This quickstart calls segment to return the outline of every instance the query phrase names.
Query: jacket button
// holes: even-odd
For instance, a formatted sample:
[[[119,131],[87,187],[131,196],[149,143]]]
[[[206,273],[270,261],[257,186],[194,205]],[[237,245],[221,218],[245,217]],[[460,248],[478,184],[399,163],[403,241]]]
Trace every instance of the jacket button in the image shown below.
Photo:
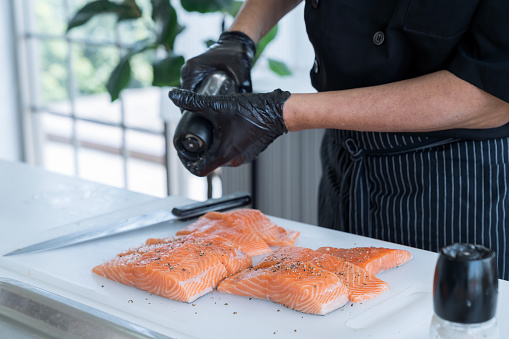
[[[315,9],[318,8],[319,4],[319,0],[313,0],[311,1],[312,5]]]
[[[382,44],[384,41],[384,33],[381,31],[379,31],[375,33],[373,37],[373,43],[378,46]]]
[[[315,58],[313,67],[313,71],[316,73],[320,72],[319,71],[319,64],[317,59]]]

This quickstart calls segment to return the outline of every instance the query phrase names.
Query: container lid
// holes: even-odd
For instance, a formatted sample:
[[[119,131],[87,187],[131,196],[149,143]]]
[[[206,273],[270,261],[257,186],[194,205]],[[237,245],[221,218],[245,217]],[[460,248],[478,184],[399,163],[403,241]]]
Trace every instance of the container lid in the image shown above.
[[[458,243],[442,248],[436,265],[433,288],[434,311],[440,318],[457,323],[480,323],[490,320],[495,316],[498,296],[498,278],[496,258],[495,252],[483,246],[479,245]]]

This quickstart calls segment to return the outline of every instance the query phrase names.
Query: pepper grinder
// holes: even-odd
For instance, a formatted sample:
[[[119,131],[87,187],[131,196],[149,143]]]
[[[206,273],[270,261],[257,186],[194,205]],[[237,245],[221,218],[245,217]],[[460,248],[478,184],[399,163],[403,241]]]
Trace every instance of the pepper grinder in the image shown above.
[[[441,248],[435,271],[433,286],[433,297],[434,315],[431,323],[430,338],[435,339],[499,339],[496,311],[498,294],[498,277],[495,251],[480,245],[457,243]]]
[[[175,131],[173,142],[176,149],[179,155],[189,161],[196,161],[206,154],[210,146],[213,141],[214,129],[210,121],[206,117],[196,113],[184,110]],[[217,71],[207,76],[196,93],[206,95],[224,95],[236,93],[235,81],[221,71]]]

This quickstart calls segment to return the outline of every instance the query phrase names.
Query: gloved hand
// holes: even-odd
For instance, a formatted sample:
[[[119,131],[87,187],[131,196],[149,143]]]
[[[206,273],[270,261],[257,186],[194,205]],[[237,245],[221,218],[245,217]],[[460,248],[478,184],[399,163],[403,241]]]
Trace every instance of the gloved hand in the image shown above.
[[[187,89],[196,92],[204,78],[212,72],[217,71],[224,71],[235,83],[237,87],[236,92],[242,93],[247,92],[252,92],[252,88],[250,72],[253,62],[256,48],[254,43],[245,33],[234,31],[229,31],[221,34],[218,42],[214,44],[204,53],[188,60],[181,69],[181,88]]]
[[[176,106],[195,113],[209,120],[213,127],[212,140],[207,153],[197,160],[193,161],[180,156],[181,161],[190,172],[198,176],[206,176],[218,167],[225,165],[235,167],[252,161],[271,143],[278,137],[287,132],[283,117],[283,105],[290,96],[289,92],[278,89],[272,92],[259,94],[247,93],[219,96],[208,96],[181,89],[172,89],[169,93],[170,98]]]

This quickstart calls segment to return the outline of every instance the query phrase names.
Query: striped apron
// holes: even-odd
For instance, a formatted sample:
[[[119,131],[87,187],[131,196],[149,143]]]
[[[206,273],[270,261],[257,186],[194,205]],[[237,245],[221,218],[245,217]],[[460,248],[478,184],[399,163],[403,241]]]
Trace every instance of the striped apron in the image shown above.
[[[319,191],[319,225],[326,227],[436,252],[443,246],[457,242],[481,244],[495,250],[497,254],[499,275],[503,279],[509,280],[509,263],[507,259],[509,238],[509,187],[508,183],[509,161],[509,138],[474,141],[408,136],[399,134],[332,130],[326,130],[322,144],[321,153],[323,173]]]

